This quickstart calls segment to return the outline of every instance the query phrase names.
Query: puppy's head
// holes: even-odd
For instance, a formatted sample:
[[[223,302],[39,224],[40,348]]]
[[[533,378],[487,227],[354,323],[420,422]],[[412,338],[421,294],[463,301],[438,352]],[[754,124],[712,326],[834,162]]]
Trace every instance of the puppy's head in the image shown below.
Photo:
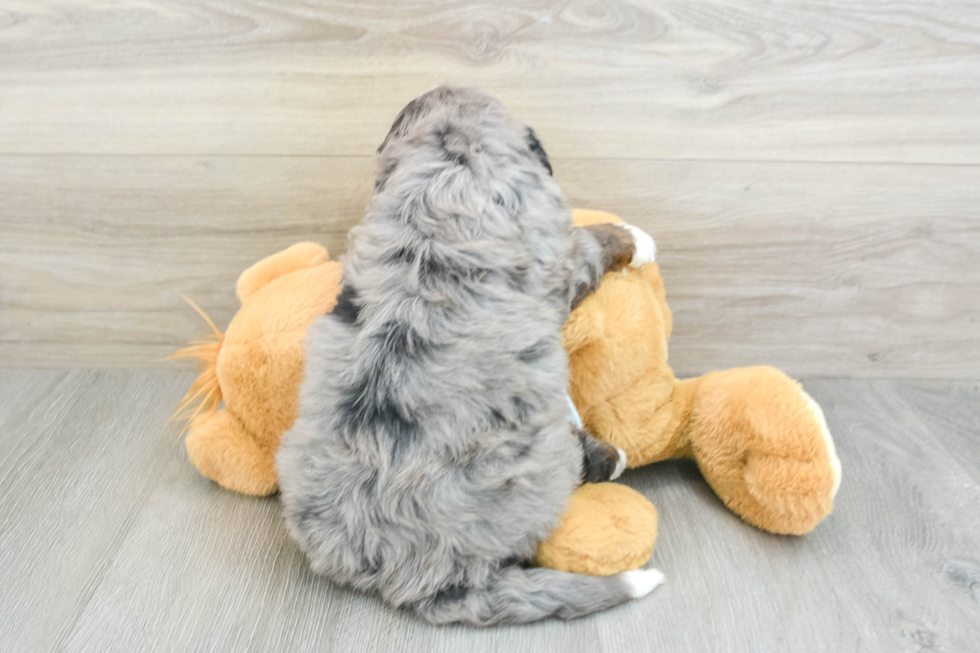
[[[546,153],[532,129],[513,118],[496,99],[472,88],[441,86],[413,100],[400,111],[378,151],[378,171],[375,187],[380,191],[391,176],[406,160],[423,151],[425,163],[444,161],[446,165],[469,167],[473,169],[492,167],[495,163],[512,165],[526,163],[552,175],[552,169]],[[417,157],[416,163],[420,163],[423,157]]]

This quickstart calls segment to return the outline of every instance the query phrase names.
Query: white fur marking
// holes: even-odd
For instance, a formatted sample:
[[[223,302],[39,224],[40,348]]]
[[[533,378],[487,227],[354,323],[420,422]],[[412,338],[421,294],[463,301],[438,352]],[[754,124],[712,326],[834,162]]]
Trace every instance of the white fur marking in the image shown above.
[[[625,453],[622,449],[617,447],[617,451],[619,455],[619,458],[616,467],[611,476],[609,480],[614,480],[621,476],[625,470],[627,465],[627,458]]]
[[[831,492],[831,498],[834,498],[840,486],[842,469],[841,464],[837,456],[835,446],[831,435],[822,409],[816,401],[807,393],[801,389],[801,393],[807,402],[809,410],[813,413],[817,420],[824,440],[827,447],[834,476],[834,480]]]
[[[635,250],[634,255],[629,265],[632,267],[638,267],[655,261],[656,247],[654,240],[650,235],[637,227],[627,224],[621,225],[630,232],[633,240]]]
[[[663,573],[656,569],[640,569],[620,573],[619,576],[626,584],[628,593],[632,598],[637,599],[645,596],[661,585],[665,582],[665,577]]]
[[[570,422],[579,428],[583,428],[583,423],[577,410],[569,394],[566,391],[566,398],[569,409],[568,417]]]

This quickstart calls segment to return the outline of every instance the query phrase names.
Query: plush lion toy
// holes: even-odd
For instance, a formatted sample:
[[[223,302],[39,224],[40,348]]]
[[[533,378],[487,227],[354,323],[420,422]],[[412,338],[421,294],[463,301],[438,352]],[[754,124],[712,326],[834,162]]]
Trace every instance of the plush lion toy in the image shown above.
[[[226,488],[250,495],[269,495],[278,489],[274,458],[281,437],[294,423],[298,405],[298,394],[303,375],[303,339],[315,318],[332,310],[341,287],[341,263],[330,261],[326,250],[316,243],[298,243],[251,266],[238,279],[235,292],[242,305],[224,334],[192,303],[214,330],[211,338],[175,352],[170,358],[197,358],[203,370],[180,404],[176,416],[188,420],[187,450],[190,458],[200,472]]]
[[[694,458],[707,481],[730,509],[750,523],[774,533],[805,534],[830,512],[840,479],[840,466],[820,408],[796,383],[774,368],[758,367],[711,373],[697,379],[677,380],[667,363],[667,344],[672,324],[657,264],[608,273],[597,290],[577,307],[562,330],[571,371],[571,396],[586,427],[597,436],[624,449],[630,468],[669,458]],[[277,487],[274,456],[280,438],[295,419],[303,365],[302,340],[315,318],[332,310],[340,290],[341,268],[319,244],[299,243],[252,266],[238,279],[237,294],[243,305],[223,335],[212,323],[214,337],[173,354],[178,358],[198,358],[205,368],[180,405],[180,414],[190,422],[186,445],[192,462],[205,475],[228,489],[255,495],[271,494]],[[658,517],[651,503],[634,490],[616,483],[585,484],[571,496],[568,509],[555,533],[539,546],[536,563],[559,570],[604,575],[641,567],[652,556]],[[606,212],[575,210],[572,214],[577,225],[622,221]]]

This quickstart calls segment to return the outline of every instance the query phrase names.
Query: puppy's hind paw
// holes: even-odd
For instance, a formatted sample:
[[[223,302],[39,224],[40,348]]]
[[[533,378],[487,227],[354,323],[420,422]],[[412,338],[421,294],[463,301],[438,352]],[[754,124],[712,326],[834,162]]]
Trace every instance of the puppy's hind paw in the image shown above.
[[[641,229],[632,225],[626,224],[622,226],[629,231],[632,237],[634,245],[634,255],[629,265],[635,268],[655,261],[656,251],[656,246],[652,237]]]

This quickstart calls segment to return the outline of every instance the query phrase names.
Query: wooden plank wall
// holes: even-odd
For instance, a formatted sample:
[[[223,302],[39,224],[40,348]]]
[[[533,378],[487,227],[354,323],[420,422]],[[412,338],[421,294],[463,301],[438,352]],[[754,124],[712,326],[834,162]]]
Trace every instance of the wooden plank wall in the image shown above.
[[[145,368],[205,329],[178,294],[187,293],[222,323],[235,311],[233,280],[250,262],[299,240],[316,239],[339,255],[370,194],[374,151],[401,105],[442,82],[476,85],[500,97],[540,134],[571,204],[612,210],[654,234],[675,320],[671,360],[680,373],[769,362],[800,376],[980,377],[980,12],[974,2],[769,2],[471,1],[329,3],[310,1],[2,0],[0,4],[0,366]]]

